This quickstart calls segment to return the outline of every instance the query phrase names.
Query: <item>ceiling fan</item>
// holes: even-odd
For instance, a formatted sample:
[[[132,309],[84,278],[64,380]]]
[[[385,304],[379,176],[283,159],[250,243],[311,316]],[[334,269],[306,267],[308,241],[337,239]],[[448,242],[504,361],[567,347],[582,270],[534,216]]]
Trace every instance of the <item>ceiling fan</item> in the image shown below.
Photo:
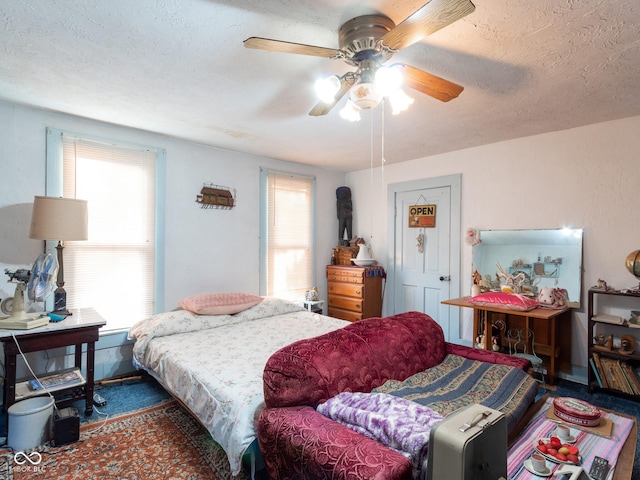
[[[312,117],[328,114],[346,93],[350,93],[349,108],[362,109],[373,108],[396,87],[381,91],[375,85],[380,83],[381,74],[391,71],[400,72],[400,82],[424,94],[445,102],[457,97],[462,91],[464,87],[411,66],[399,63],[388,68],[383,66],[395,53],[419,41],[427,36],[473,12],[476,6],[469,0],[431,0],[397,25],[389,18],[381,14],[365,15],[353,18],[342,25],[339,30],[339,49],[315,46],[257,37],[250,37],[244,41],[244,47],[279,52],[315,56],[333,59],[340,59],[357,68],[355,72],[348,72],[340,77],[332,76],[325,85],[329,85],[329,94],[322,98],[309,113]],[[398,84],[398,73],[395,74],[394,81]]]

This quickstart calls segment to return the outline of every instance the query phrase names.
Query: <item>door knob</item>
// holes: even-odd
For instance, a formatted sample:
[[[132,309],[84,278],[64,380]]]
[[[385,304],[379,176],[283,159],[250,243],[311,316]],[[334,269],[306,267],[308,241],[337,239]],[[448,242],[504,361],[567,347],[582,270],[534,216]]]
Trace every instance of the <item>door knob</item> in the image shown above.
[[[448,276],[440,276],[439,279],[441,281],[451,281],[451,276],[447,275]]]

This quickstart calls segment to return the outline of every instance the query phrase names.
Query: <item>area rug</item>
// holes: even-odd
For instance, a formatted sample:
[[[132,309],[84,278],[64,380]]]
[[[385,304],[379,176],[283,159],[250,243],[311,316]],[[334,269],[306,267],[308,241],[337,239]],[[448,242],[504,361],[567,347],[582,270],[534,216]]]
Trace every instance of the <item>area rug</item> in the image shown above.
[[[112,480],[165,479],[212,480],[249,479],[243,471],[238,477],[232,477],[226,455],[220,446],[212,440],[208,432],[174,400],[143,410],[115,417],[105,423],[98,421],[82,426],[78,442],[58,447],[43,446],[21,455],[14,452],[0,451],[0,477],[9,480],[93,479]]]

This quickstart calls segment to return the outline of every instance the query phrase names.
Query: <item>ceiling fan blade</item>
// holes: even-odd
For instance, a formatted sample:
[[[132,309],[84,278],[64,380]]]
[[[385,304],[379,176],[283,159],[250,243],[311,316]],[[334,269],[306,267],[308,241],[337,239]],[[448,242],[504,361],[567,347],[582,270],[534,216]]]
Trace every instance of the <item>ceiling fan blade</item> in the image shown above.
[[[243,41],[245,47],[276,52],[297,54],[315,56],[327,58],[340,58],[343,53],[339,50],[328,48],[301,44],[269,39],[257,37],[251,37]]]
[[[475,10],[474,4],[469,0],[430,0],[430,1],[384,35],[381,39],[381,44],[393,51],[397,51],[405,48],[419,41],[425,37],[471,13]]]
[[[352,72],[348,72],[340,78],[341,86],[339,90],[336,94],[333,102],[328,103],[320,101],[315,105],[309,113],[310,116],[320,116],[328,114],[332,109],[350,89],[355,82],[355,78]]]
[[[442,101],[447,102],[457,97],[463,91],[463,87],[434,75],[408,65],[400,64],[394,64],[393,66],[400,67],[402,72],[405,85],[427,95]]]

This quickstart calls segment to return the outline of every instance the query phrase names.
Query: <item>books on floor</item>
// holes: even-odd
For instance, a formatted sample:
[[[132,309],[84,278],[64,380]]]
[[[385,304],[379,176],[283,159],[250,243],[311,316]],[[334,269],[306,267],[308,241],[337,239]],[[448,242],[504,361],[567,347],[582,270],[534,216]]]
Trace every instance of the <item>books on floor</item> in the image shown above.
[[[599,387],[604,388],[614,389],[630,395],[640,395],[640,378],[637,371],[627,362],[594,353],[589,362],[594,374]]]

